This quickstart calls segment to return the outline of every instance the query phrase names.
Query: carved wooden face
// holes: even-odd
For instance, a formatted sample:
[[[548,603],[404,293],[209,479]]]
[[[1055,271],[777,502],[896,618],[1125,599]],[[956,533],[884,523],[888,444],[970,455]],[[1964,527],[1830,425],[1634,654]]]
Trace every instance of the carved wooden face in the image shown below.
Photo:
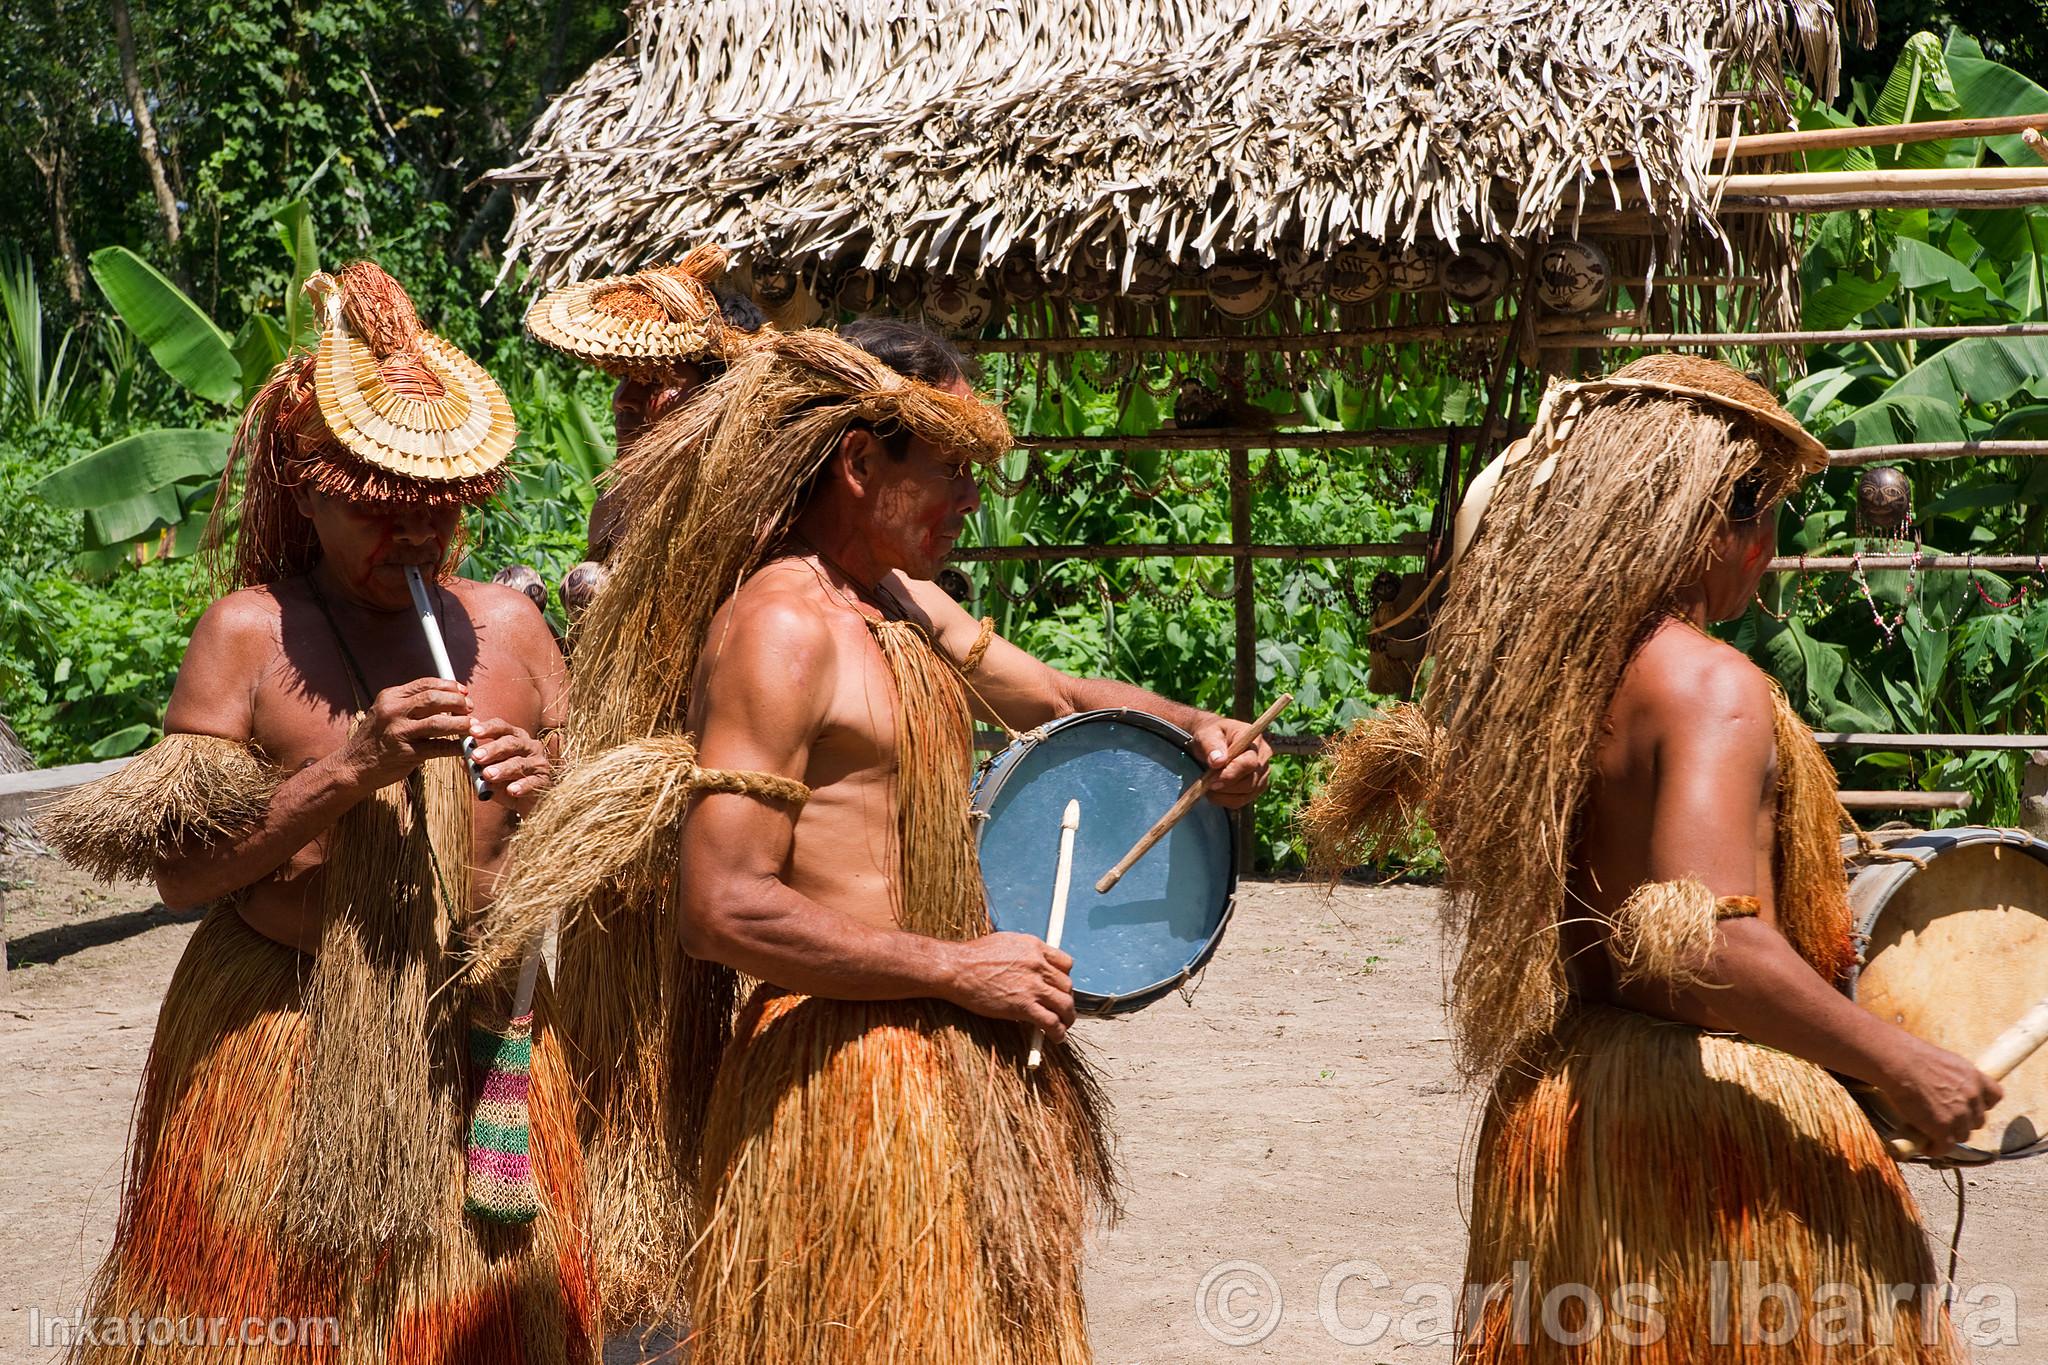
[[[1903,535],[1911,520],[1911,483],[1907,476],[1896,467],[1881,466],[1868,469],[1859,479],[1856,496],[1856,514],[1858,526],[1864,533],[1895,538]]]

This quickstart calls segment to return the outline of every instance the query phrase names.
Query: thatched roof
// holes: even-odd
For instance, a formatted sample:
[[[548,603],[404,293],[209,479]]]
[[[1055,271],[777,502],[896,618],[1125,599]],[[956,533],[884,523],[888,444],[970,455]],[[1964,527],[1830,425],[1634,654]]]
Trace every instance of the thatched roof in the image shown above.
[[[1601,164],[1630,157],[1656,222],[1695,228],[1712,220],[1706,146],[1734,107],[1746,132],[1783,120],[1781,73],[1791,68],[1831,95],[1838,61],[1837,17],[1827,0],[1225,0],[1007,0],[650,0],[634,12],[629,39],[560,98],[537,126],[525,158],[501,175],[521,191],[509,252],[548,284],[671,257],[714,238],[745,256],[971,272],[1026,247],[1044,268],[1063,270],[1087,253],[1126,272],[1141,253],[1204,266],[1222,255],[1322,252],[1355,240],[1529,240],[1569,228],[1577,210],[1615,203]]]

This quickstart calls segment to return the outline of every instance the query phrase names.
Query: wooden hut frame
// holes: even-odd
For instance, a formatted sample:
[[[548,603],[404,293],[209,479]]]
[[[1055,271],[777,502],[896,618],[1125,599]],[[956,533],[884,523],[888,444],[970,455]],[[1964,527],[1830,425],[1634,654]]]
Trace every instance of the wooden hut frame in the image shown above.
[[[549,108],[520,162],[493,177],[518,194],[505,269],[524,263],[529,287],[638,267],[714,239],[737,254],[736,281],[785,324],[874,310],[966,318],[965,347],[1051,369],[1106,355],[1129,370],[1166,354],[1231,366],[1349,365],[1393,346],[1485,349],[1487,412],[1477,427],[1355,431],[1169,430],[1096,439],[1023,435],[1023,449],[1225,451],[1232,534],[1220,544],[1002,547],[959,552],[961,561],[1223,557],[1235,564],[1234,712],[1254,715],[1254,565],[1261,560],[1433,557],[1431,544],[1262,545],[1251,539],[1252,451],[1446,447],[1447,499],[1513,431],[1511,361],[1538,375],[1571,371],[1603,351],[1653,347],[1737,350],[1753,364],[1798,369],[1802,345],[1881,335],[1799,331],[1794,216],[1851,205],[2048,202],[2048,168],[1806,175],[1791,168],[1800,150],[2018,132],[2048,118],[1788,132],[1787,70],[1833,98],[1841,18],[1827,0],[1588,1],[1563,7],[1546,0],[1140,0],[1027,0],[991,7],[951,0],[649,0],[633,9],[630,37]],[[1561,243],[1595,243],[1631,307],[1614,313],[1609,289],[1561,302],[1543,255]],[[1454,306],[1438,290],[1442,260],[1482,253],[1506,259],[1510,279],[1497,297]],[[1838,453],[1833,462],[2048,453],[2048,442],[1971,442]],[[1921,557],[1914,569],[2042,569],[2037,557]],[[2048,324],[2016,327],[1886,329],[1898,338],[2048,334]],[[1369,276],[1405,258],[1437,261],[1403,288],[1374,293]],[[1779,561],[1776,567],[1850,570],[1890,565],[1871,556]],[[1866,0],[1848,0],[1867,41],[1872,18]]]

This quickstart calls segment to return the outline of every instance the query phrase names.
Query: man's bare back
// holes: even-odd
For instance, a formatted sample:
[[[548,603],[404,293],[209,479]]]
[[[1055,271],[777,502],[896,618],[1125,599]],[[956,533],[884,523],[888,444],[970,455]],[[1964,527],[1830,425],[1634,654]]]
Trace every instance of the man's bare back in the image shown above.
[[[1600,924],[1645,882],[1664,879],[1657,866],[1685,866],[1699,878],[1718,868],[1738,868],[1752,883],[1766,922],[1775,923],[1771,884],[1777,768],[1770,683],[1746,656],[1674,616],[1659,622],[1628,663],[1608,712],[1572,868],[1571,904],[1565,930],[1575,978],[1583,992],[1602,998],[1612,991],[1612,970],[1600,934]],[[1714,810],[1713,820],[1675,817],[1672,807],[1681,802]]]
[[[432,676],[435,670],[418,622],[409,612],[383,612],[356,605],[330,590],[323,595],[335,624],[331,626],[303,577],[234,593],[210,607],[193,634],[165,719],[165,729],[251,741],[286,774],[301,775],[340,754],[350,742],[353,718],[385,692]],[[485,766],[504,756],[491,742],[515,729],[530,735],[556,724],[565,677],[561,655],[530,601],[512,589],[460,580],[443,580],[435,596],[454,670],[468,685],[452,694],[490,727],[478,741]],[[310,909],[326,854],[324,829],[253,881],[239,906],[245,919],[265,936],[311,951],[321,930]],[[476,805],[470,861],[477,871],[477,893],[488,898],[525,792]],[[180,869],[168,869],[163,884],[167,900],[189,885],[207,900],[223,892],[221,875],[181,881]],[[524,763],[499,772],[499,790],[528,773]],[[358,684],[334,632],[338,628],[364,678]]]

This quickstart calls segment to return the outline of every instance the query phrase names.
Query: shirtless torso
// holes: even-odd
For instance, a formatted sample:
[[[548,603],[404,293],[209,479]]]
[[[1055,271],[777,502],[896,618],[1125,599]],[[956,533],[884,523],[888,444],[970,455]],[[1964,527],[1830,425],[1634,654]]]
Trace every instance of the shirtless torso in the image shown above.
[[[209,608],[193,635],[166,716],[165,729],[253,741],[288,777],[263,828],[231,848],[215,850],[160,869],[160,890],[172,904],[196,904],[247,887],[238,909],[252,927],[274,940],[311,952],[320,936],[316,907],[327,831],[343,811],[428,758],[457,752],[456,735],[475,717],[480,761],[499,770],[498,799],[476,805],[471,859],[479,897],[488,899],[519,809],[528,808],[545,782],[545,761],[528,737],[557,724],[565,679],[562,657],[531,601],[512,589],[453,578],[433,590],[451,660],[467,688],[439,685],[418,621],[408,610],[382,610],[360,604],[331,582],[317,596],[309,582],[324,572],[317,566],[312,575],[230,594]],[[373,714],[351,741],[351,725],[363,709]]]

